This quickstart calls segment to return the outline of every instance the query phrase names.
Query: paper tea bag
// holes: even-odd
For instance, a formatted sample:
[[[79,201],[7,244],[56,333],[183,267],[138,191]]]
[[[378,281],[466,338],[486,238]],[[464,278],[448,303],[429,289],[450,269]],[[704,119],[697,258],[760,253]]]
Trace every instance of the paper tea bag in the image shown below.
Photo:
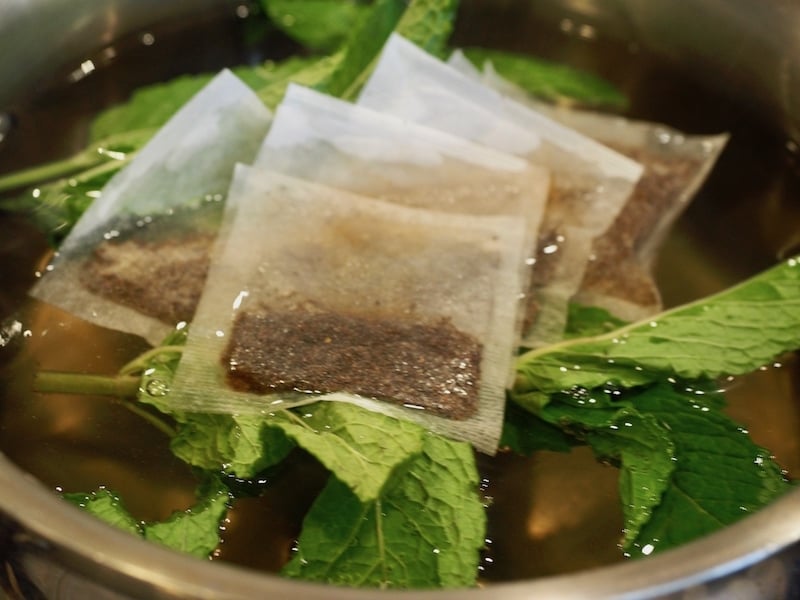
[[[211,248],[222,213],[222,205],[237,161],[250,161],[254,157],[270,122],[271,114],[252,91],[229,71],[223,71],[174,115],[125,168],[113,177],[80,219],[32,292],[34,296],[98,325],[139,335],[156,345],[177,323],[191,319],[203,285]]]
[[[212,412],[265,413],[315,401],[345,401],[418,423],[441,434],[468,441],[484,452],[496,451],[516,340],[515,325],[523,279],[520,267],[525,237],[525,223],[514,217],[458,215],[405,207],[266,171],[239,166],[231,189],[228,213],[171,392],[162,399],[178,410]]]
[[[535,294],[533,300],[538,303],[536,319],[525,332],[525,344],[533,346],[561,339],[565,325],[567,302],[578,289],[591,252],[592,239],[604,231],[615,219],[642,173],[641,165],[587,137],[505,96],[434,58],[401,37],[394,34],[384,48],[376,68],[361,93],[359,103],[409,120],[440,129],[503,151],[523,156],[551,170],[551,190],[539,236],[537,261],[533,273]]]
[[[547,171],[515,156],[499,152],[437,130],[415,124],[331,97],[297,85],[291,85],[280,105],[254,165],[290,175],[405,205],[456,213],[519,216],[527,221],[532,254],[547,197],[550,179]]]
[[[588,264],[576,300],[583,304],[603,307],[622,319],[634,321],[653,315],[662,309],[661,297],[651,271],[658,249],[674,223],[690,202],[710,171],[728,139],[727,135],[688,135],[662,124],[635,120],[562,106],[550,106],[531,99],[526,92],[499,76],[490,62],[485,64],[481,77],[486,84],[526,102],[554,119],[595,139],[641,163],[646,168],[633,193],[611,226],[593,242],[592,259]],[[467,59],[454,53],[449,61],[465,72],[470,68]]]

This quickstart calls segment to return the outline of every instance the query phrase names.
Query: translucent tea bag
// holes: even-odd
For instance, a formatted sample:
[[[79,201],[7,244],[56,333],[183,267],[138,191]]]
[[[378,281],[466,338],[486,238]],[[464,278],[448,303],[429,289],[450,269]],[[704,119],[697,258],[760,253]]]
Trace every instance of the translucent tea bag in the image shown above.
[[[530,264],[535,256],[535,245],[549,186],[549,174],[543,169],[515,156],[493,150],[446,133],[345,102],[293,84],[287,91],[254,164],[294,176],[405,205],[457,213],[514,215],[526,219],[529,239],[526,261]]]
[[[635,120],[562,106],[551,106],[534,101],[522,90],[497,74],[491,63],[487,61],[480,76],[487,85],[517,98],[556,120],[593,138],[636,160],[646,168],[629,200],[609,228],[593,242],[592,259],[588,264],[576,300],[581,303],[603,307],[622,319],[633,321],[648,317],[662,310],[661,297],[652,274],[652,268],[658,249],[675,221],[688,205],[712,168],[728,139],[727,135],[688,135],[662,124]],[[469,60],[455,53],[449,61],[465,73],[470,71]]]
[[[331,97],[301,86],[291,85],[280,105],[254,165],[308,180],[405,205],[457,213],[495,215],[514,215],[526,219],[533,250],[549,188],[549,175],[547,171],[515,156],[499,152],[437,130],[415,124]]]
[[[587,137],[509,98],[434,58],[401,37],[393,34],[383,51],[377,66],[361,93],[358,103],[472,140],[503,151],[523,156],[551,170],[551,190],[539,236],[537,261],[533,273],[538,315],[525,334],[525,345],[535,346],[560,339],[566,320],[566,303],[578,289],[591,252],[592,239],[606,229],[615,219],[642,173],[641,165]]]
[[[315,401],[345,401],[422,424],[434,432],[469,441],[484,452],[495,452],[501,429],[505,387],[509,383],[516,340],[515,324],[523,281],[520,265],[525,237],[525,223],[514,217],[457,215],[405,207],[266,171],[239,166],[231,189],[229,208],[222,235],[171,392],[164,399],[177,410],[246,413],[263,413]]]
[[[33,290],[32,295],[98,325],[139,335],[156,345],[178,322],[190,320],[201,292],[226,193],[237,161],[250,161],[255,156],[272,116],[255,94],[230,71],[223,71],[176,113],[123,170],[115,175],[80,219]]]

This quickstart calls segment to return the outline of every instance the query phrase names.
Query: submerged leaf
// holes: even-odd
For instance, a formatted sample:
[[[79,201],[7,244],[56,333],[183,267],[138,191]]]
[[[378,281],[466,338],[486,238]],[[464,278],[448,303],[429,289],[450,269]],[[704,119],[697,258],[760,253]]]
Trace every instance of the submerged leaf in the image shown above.
[[[613,462],[620,467],[619,488],[625,524],[623,546],[629,553],[637,546],[646,554],[670,548],[716,530],[765,505],[788,488],[780,470],[764,450],[756,446],[739,426],[721,412],[723,403],[719,394],[682,391],[666,384],[659,384],[638,392],[623,394],[620,399],[604,390],[586,391],[578,395],[556,394],[540,414],[541,418],[570,432],[590,445],[601,460]]]
[[[280,462],[289,454],[294,445],[281,430],[271,425],[269,417],[238,415],[192,413],[177,417],[180,422],[176,436],[171,441],[171,450],[177,457],[193,466],[214,472],[223,471],[241,478],[251,478],[263,470]]]
[[[642,554],[665,550],[685,543],[730,524],[763,507],[790,488],[781,470],[766,450],[756,445],[742,428],[725,415],[709,407],[693,395],[678,392],[661,384],[631,400],[638,410],[653,416],[667,427],[675,447],[675,470],[658,508],[627,549],[638,548]]]
[[[216,477],[209,477],[205,484],[198,489],[198,503],[186,511],[175,512],[167,521],[145,524],[143,528],[145,539],[156,542],[176,550],[203,558],[207,557],[218,547],[220,536],[219,526],[227,513],[230,500],[228,488]]]
[[[436,436],[427,436],[423,453],[394,477],[379,498],[370,502],[362,502],[338,480],[332,479],[314,504],[304,522],[297,553],[282,573],[289,576],[338,585],[398,588],[468,587],[475,584],[480,550],[485,543],[485,514],[477,493],[478,477],[471,448],[467,444],[448,441]]]
[[[632,542],[660,504],[662,496],[669,485],[671,474],[674,468],[674,446],[668,430],[653,416],[641,411],[634,405],[612,403],[599,392],[591,402],[588,397],[577,402],[571,402],[564,396],[555,397],[541,412],[541,417],[548,422],[561,427],[587,442],[600,460],[615,463],[620,467],[619,489],[625,526],[624,533],[624,543],[628,544]]]
[[[529,456],[537,451],[544,450],[559,452],[568,452],[580,442],[563,431],[563,429],[544,420],[540,417],[525,410],[517,404],[508,402],[506,408],[502,435],[499,445],[520,455]]]
[[[117,494],[107,489],[100,489],[90,493],[64,493],[63,498],[109,524],[125,531],[139,535],[143,534],[142,525],[132,517]]]
[[[568,339],[601,335],[622,327],[628,324],[628,323],[616,317],[603,308],[582,305],[571,302],[568,306],[568,313],[567,322],[564,339]]]

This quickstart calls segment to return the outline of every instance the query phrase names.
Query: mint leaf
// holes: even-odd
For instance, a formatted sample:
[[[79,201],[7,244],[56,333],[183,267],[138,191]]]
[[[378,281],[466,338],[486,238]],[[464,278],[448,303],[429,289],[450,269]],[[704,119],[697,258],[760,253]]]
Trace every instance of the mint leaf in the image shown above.
[[[65,493],[61,496],[66,500],[107,523],[125,531],[139,535],[143,533],[142,525],[132,517],[125,507],[117,494],[104,488],[90,493]]]
[[[477,494],[478,477],[471,448],[467,444],[448,441],[435,436],[427,436],[422,454],[394,476],[380,498],[370,502],[361,502],[342,482],[332,479],[317,500],[305,519],[296,554],[283,570],[284,575],[339,585],[399,588],[464,587],[475,584],[480,549],[484,546],[485,518],[482,504]]]
[[[426,433],[424,429],[412,423],[395,419],[342,402],[320,402],[304,408],[301,417],[290,411],[275,414],[268,423],[272,426],[278,428],[299,446],[314,456],[342,482],[346,484],[360,501],[370,501],[379,497],[388,479],[395,470],[421,452]]]
[[[625,525],[623,542],[628,545],[635,539],[643,525],[650,519],[668,485],[670,476],[674,468],[674,446],[668,430],[654,417],[639,410],[638,405],[617,407],[600,400],[605,406],[589,408],[554,401],[543,410],[542,418],[577,432],[592,448],[600,460],[613,462],[621,466],[619,488]]]
[[[143,530],[145,539],[162,544],[178,551],[205,558],[215,550],[219,543],[219,527],[228,510],[230,496],[227,488],[217,477],[211,477],[198,489],[198,501],[196,505],[187,510],[174,513],[167,521],[145,524]]]
[[[51,245],[56,246],[63,240],[86,209],[107,182],[119,169],[120,165],[109,163],[88,170],[73,178],[64,179],[29,190],[17,197],[2,203],[2,208],[9,211],[24,213],[34,225],[47,235]]]
[[[330,79],[322,90],[334,96],[347,98],[355,95],[355,91],[365,81],[385,42],[394,30],[406,10],[411,10],[405,0],[377,0],[370,11],[366,13],[341,51],[341,59],[332,74]],[[412,6],[418,4],[421,0],[412,0]]]
[[[176,330],[164,339],[161,346],[135,360],[124,368],[123,372],[141,372],[139,400],[153,405],[163,412],[172,416],[178,423],[177,431],[171,440],[171,449],[174,455],[195,467],[213,472],[225,471],[241,478],[252,477],[264,469],[283,460],[294,446],[280,430],[269,424],[269,417],[254,415],[236,415],[174,412],[167,404],[160,401],[168,392],[181,356],[181,349],[185,344],[189,332],[186,328]]]
[[[674,377],[689,379],[708,378],[750,372],[785,351],[800,347],[800,260],[791,259],[730,289],[705,299],[668,311],[649,320],[636,323],[595,337],[574,339],[523,354],[518,360],[513,396],[522,398],[529,393],[555,392],[579,387],[589,389],[610,383],[626,387],[634,387]]]
[[[346,40],[355,23],[369,7],[355,0],[260,0],[266,13],[278,28],[294,39],[310,49],[326,52],[334,50]]]
[[[240,478],[251,478],[266,468],[275,465],[284,459],[295,445],[280,430],[269,424],[269,417],[245,415],[232,415],[191,413],[177,417],[180,423],[177,432],[171,443],[171,450],[177,457],[193,466],[213,472],[224,471]]]
[[[180,76],[167,82],[145,86],[135,91],[127,102],[105,110],[94,119],[90,127],[90,139],[94,141],[103,140],[111,136],[131,131],[145,129],[156,130],[170,119],[174,114],[212,79],[212,74]]]
[[[627,99],[615,86],[601,78],[574,68],[525,55],[508,52],[478,48],[467,48],[462,51],[480,70],[489,61],[501,76],[535,97],[551,102],[570,100],[588,106],[620,110],[627,107]]]
[[[103,111],[93,120],[90,129],[90,138],[99,144],[108,144],[107,140],[112,140],[117,136],[131,132],[141,131],[147,136],[133,149],[138,149],[186,103],[214,78],[215,73],[202,73],[193,75],[185,75],[160,83],[144,86],[136,90],[126,102]],[[292,57],[283,61],[275,62],[269,61],[262,65],[233,67],[232,72],[254,90],[260,90],[287,80],[310,65],[319,62],[319,58]]]
[[[460,0],[416,0],[411,3],[396,28],[396,32],[434,56],[442,57],[445,53],[448,40],[452,32]]]
[[[566,433],[559,427],[545,421],[540,417],[525,410],[517,404],[508,402],[506,407],[502,434],[499,446],[510,450],[520,455],[529,456],[537,451],[544,450],[559,452],[568,452],[580,442]]]
[[[741,428],[720,411],[724,404],[721,395],[700,387],[683,390],[664,384],[658,384],[643,391],[617,395],[606,390],[585,391],[575,394],[556,394],[540,413],[543,419],[562,428],[590,444],[599,459],[618,464],[621,470],[619,487],[625,524],[623,546],[630,553],[637,547],[644,554],[673,547],[720,528],[765,505],[789,488],[780,470],[764,450],[755,445]]]
[[[198,489],[198,501],[196,505],[185,511],[176,512],[163,522],[145,523],[137,522],[129,513],[118,496],[109,490],[101,489],[91,493],[72,493],[62,494],[65,499],[110,524],[121,529],[169,547],[175,550],[206,558],[215,550],[219,543],[219,526],[227,512],[230,499],[227,487],[216,477],[209,477]]]
[[[275,77],[271,82],[257,90],[257,94],[264,104],[270,108],[275,108],[281,101],[289,84],[293,82],[325,92],[332,76],[343,60],[344,52],[339,51],[331,55],[322,58],[306,59],[289,59],[289,62],[278,64],[275,70]]]
[[[628,324],[628,323],[616,317],[603,308],[582,305],[571,302],[568,306],[568,311],[567,324],[565,330],[565,339],[570,339],[578,337],[585,337],[601,335],[622,327]]]
[[[754,444],[742,428],[722,413],[708,406],[694,394],[681,393],[665,385],[658,385],[630,400],[637,409],[655,417],[668,429],[675,446],[675,469],[659,506],[632,544],[628,544],[627,549],[637,548],[643,554],[665,550],[687,542],[735,522],[767,504],[790,488],[779,467],[770,457],[769,452]]]

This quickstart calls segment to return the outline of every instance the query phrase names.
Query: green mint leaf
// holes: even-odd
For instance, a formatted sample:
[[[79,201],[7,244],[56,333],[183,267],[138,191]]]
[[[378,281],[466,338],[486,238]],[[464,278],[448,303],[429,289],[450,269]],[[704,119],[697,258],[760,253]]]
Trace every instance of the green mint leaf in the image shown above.
[[[407,0],[376,0],[370,11],[366,12],[342,50],[341,60],[322,90],[334,96],[347,98],[355,95],[355,91],[365,81],[385,42],[395,29],[408,7]],[[413,0],[412,4],[420,1]]]
[[[163,522],[143,523],[138,522],[130,515],[117,495],[109,490],[101,489],[91,493],[69,493],[62,495],[66,500],[78,506],[91,514],[116,527],[179,551],[206,558],[215,550],[219,543],[219,527],[227,512],[230,499],[228,489],[220,479],[214,476],[208,476],[198,489],[198,502],[188,510],[176,512]]]
[[[121,529],[141,536],[143,532],[142,525],[132,517],[123,504],[118,495],[107,489],[103,488],[90,493],[64,493],[63,498],[109,524]]]
[[[460,0],[418,0],[412,2],[400,21],[396,29],[398,33],[429,53],[443,58],[454,24]]]
[[[154,84],[142,87],[135,91],[127,102],[102,111],[93,121],[90,127],[90,140],[99,141],[125,132],[146,129],[155,131],[169,120],[174,114],[212,79],[212,74],[180,76],[165,83]]]
[[[66,236],[85,210],[111,178],[115,174],[130,161],[138,148],[147,141],[152,132],[139,130],[116,136],[104,142],[99,143],[66,162],[77,161],[81,164],[83,155],[93,154],[99,156],[95,164],[85,163],[89,166],[77,173],[28,190],[18,196],[0,203],[3,209],[26,214],[36,226],[48,235],[52,244],[56,245]]]
[[[559,427],[545,421],[537,415],[525,410],[517,404],[509,402],[506,407],[502,436],[499,444],[501,448],[506,448],[520,455],[529,456],[540,450],[545,450],[559,452],[568,452],[579,443],[576,439],[570,436]]]
[[[565,333],[565,339],[571,339],[579,337],[585,337],[601,335],[622,327],[628,324],[628,323],[616,317],[603,308],[582,305],[571,302],[568,306],[568,318]]]
[[[342,482],[332,479],[312,507],[304,522],[296,554],[283,570],[284,575],[337,585],[394,588],[468,587],[475,584],[480,551],[485,540],[485,513],[477,493],[478,477],[472,450],[467,444],[448,441],[436,436],[427,436],[423,452],[402,471],[397,473],[379,499],[362,503]]]
[[[689,379],[713,378],[750,372],[782,353],[800,347],[800,260],[790,259],[732,288],[705,299],[670,310],[649,320],[635,323],[596,337],[573,339],[523,354],[517,361],[517,377],[511,397],[523,398],[530,393],[548,393],[577,388],[593,389],[610,383],[626,387],[634,387],[664,380],[670,377]]]
[[[356,22],[369,7],[356,0],[260,0],[264,10],[277,27],[294,39],[312,50],[327,52],[335,50],[346,40]]]
[[[674,468],[675,449],[669,431],[654,417],[639,410],[637,406],[615,407],[601,398],[597,403],[605,406],[590,408],[552,401],[542,412],[542,417],[565,428],[573,430],[586,440],[600,460],[612,462],[620,466],[619,488],[625,525],[623,542],[630,545],[661,501],[662,496],[667,488]]]
[[[179,427],[171,442],[171,450],[177,457],[193,466],[213,472],[224,471],[240,478],[251,478],[266,468],[281,462],[295,446],[281,430],[269,424],[269,418],[257,416],[190,413],[178,417]]]
[[[535,97],[550,102],[569,100],[587,106],[620,110],[626,108],[628,103],[625,95],[612,84],[594,75],[570,67],[525,55],[480,48],[466,48],[463,53],[481,70],[486,62],[490,62],[501,76]]]
[[[345,96],[360,85],[366,78],[370,69],[385,41],[396,25],[406,8],[405,0],[378,0],[369,10],[362,13],[346,43],[333,54],[301,64],[296,62],[289,67],[281,69],[280,76],[268,84],[258,89],[257,94],[268,107],[273,108],[280,103],[289,84],[293,82],[336,96]]]
[[[160,401],[168,392],[181,356],[180,349],[186,342],[188,329],[177,329],[163,340],[162,345],[126,366],[125,371],[141,373],[139,400],[153,405],[163,412],[171,415],[178,423],[177,430],[171,441],[171,451],[180,459],[195,467],[212,472],[224,471],[241,478],[252,477],[264,469],[283,460],[295,445],[279,429],[269,424],[269,417],[253,415],[235,415],[176,412]]]
[[[292,82],[322,91],[326,91],[332,76],[343,60],[344,52],[340,50],[333,54],[322,58],[304,59],[288,59],[292,62],[278,63],[275,69],[275,77],[267,84],[257,89],[257,94],[264,104],[273,110],[282,100],[288,85]]]
[[[230,497],[227,487],[217,477],[210,477],[198,490],[198,503],[188,510],[175,513],[163,522],[145,524],[143,528],[145,539],[167,546],[175,550],[203,558],[207,558],[219,544],[219,526],[227,513]]]
[[[422,452],[426,431],[417,425],[366,410],[344,402],[320,402],[303,408],[301,416],[289,411],[277,413],[269,421],[270,425],[280,429],[288,438],[319,460],[335,477],[348,486],[360,501],[367,502],[379,497],[391,474],[401,466]]]
[[[706,404],[695,394],[681,393],[665,385],[659,385],[630,400],[639,410],[655,417],[669,430],[675,447],[675,469],[659,506],[632,544],[628,544],[627,549],[640,555],[672,548],[733,523],[764,506],[790,488],[779,467],[770,457],[769,452],[753,443],[744,429],[722,413]]]

